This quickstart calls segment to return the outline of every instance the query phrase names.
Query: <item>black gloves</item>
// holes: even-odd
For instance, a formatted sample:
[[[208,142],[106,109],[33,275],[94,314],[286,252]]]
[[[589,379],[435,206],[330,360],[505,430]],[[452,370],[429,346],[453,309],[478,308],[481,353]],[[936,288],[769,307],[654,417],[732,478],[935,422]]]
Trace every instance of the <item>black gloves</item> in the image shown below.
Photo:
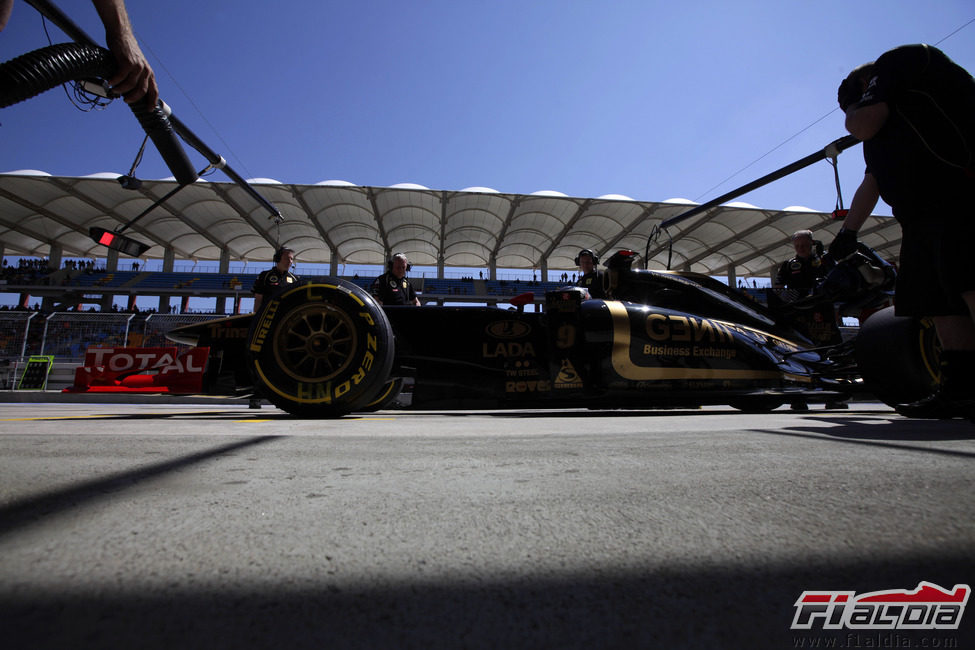
[[[833,259],[838,261],[847,257],[857,250],[857,232],[854,230],[850,230],[842,227],[829,247],[829,254]]]

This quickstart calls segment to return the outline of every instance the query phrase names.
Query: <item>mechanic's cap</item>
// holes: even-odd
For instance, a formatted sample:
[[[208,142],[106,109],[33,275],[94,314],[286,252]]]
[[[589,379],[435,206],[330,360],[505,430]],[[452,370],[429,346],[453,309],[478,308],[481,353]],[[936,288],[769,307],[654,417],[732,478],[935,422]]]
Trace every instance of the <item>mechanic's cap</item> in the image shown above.
[[[840,107],[844,112],[852,105],[860,101],[863,94],[862,84],[873,76],[875,67],[873,62],[869,62],[861,65],[854,69],[840,84],[837,93],[837,100]]]

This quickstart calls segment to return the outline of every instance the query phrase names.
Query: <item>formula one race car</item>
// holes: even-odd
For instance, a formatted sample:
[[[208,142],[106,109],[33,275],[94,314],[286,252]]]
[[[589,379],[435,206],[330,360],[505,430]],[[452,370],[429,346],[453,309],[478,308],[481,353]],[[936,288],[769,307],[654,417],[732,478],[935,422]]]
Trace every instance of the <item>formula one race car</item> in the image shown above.
[[[170,339],[204,348],[179,359],[166,347],[138,355],[157,375],[128,375],[99,368],[100,352],[78,374],[78,387],[124,384],[129,390],[184,389],[199,378],[178,376],[207,356],[201,384],[206,393],[259,394],[295,415],[332,417],[388,405],[409,377],[413,380],[412,406],[442,408],[507,407],[669,407],[728,404],[747,410],[769,410],[791,400],[831,401],[866,391],[892,405],[929,396],[938,386],[938,350],[933,328],[923,321],[895,318],[890,307],[869,316],[854,339],[820,338],[812,327],[831,320],[807,318],[813,311],[839,302],[844,308],[873,309],[887,299],[893,271],[868,249],[839,262],[813,297],[764,305],[710,277],[692,273],[633,269],[634,253],[622,250],[607,261],[592,294],[573,286],[546,294],[543,313],[472,307],[381,307],[365,290],[334,277],[289,288],[265,301],[259,314],[229,317],[171,331]],[[69,80],[89,82],[112,78],[115,59],[49,2],[30,3],[77,42],[50,46],[0,65],[0,107],[23,101]],[[122,233],[198,176],[176,134],[241,187],[280,224],[282,214],[188,129],[161,101],[155,106],[133,105],[133,110],[180,185],[113,232],[92,226],[88,234],[99,244],[136,258],[150,247]],[[656,231],[839,152],[858,141],[847,135],[817,153],[655,226]],[[138,180],[123,175],[123,187]]]
[[[913,320],[894,318],[891,307],[871,315],[854,339],[817,347],[801,329],[801,313],[824,301],[869,308],[889,298],[893,270],[864,246],[859,253],[837,265],[813,296],[772,309],[708,276],[692,273],[633,269],[634,252],[620,251],[607,260],[592,295],[577,286],[546,293],[543,313],[487,307],[381,307],[366,291],[346,281],[331,278],[288,288],[270,299],[256,315],[235,316],[178,328],[167,334],[171,340],[211,349],[204,387],[213,392],[248,391],[248,385],[286,412],[305,417],[330,417],[382,408],[393,400],[407,378],[413,380],[413,408],[671,408],[725,403],[746,411],[768,411],[790,401],[826,402],[867,392],[892,405],[930,395],[937,383],[935,338],[930,327]]]

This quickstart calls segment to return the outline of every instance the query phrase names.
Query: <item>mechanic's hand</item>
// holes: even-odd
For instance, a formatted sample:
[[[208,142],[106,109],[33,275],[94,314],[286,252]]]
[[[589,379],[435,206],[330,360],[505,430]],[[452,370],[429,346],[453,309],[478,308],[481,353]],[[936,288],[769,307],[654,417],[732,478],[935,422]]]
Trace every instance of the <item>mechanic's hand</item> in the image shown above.
[[[108,46],[116,61],[118,67],[115,75],[107,80],[113,91],[123,96],[126,103],[131,104],[144,98],[148,106],[155,107],[158,100],[158,90],[153,71],[132,34],[107,34]]]
[[[828,249],[831,257],[835,260],[839,260],[844,259],[854,253],[857,249],[857,231],[845,228],[841,228]]]

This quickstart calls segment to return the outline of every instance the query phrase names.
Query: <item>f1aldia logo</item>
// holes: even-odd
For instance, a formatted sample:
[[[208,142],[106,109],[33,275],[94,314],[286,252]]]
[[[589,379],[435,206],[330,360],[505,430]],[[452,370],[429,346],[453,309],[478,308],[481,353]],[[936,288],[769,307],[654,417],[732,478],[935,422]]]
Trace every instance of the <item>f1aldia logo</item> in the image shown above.
[[[921,581],[915,590],[889,590],[864,593],[859,595],[851,591],[803,591],[794,605],[796,612],[790,629],[809,629],[818,624],[823,629],[854,629],[869,630],[892,629],[958,629],[971,591],[969,585],[958,584],[950,591],[932,583]]]

